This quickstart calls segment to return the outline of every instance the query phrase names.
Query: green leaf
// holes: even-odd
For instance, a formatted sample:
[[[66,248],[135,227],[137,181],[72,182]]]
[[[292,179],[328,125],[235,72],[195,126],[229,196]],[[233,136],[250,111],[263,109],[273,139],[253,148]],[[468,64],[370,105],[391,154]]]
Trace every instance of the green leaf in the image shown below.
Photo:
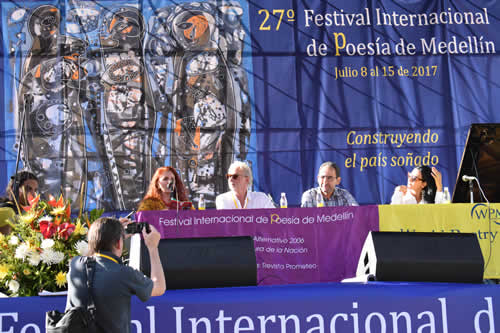
[[[94,209],[90,211],[90,215],[89,222],[91,223],[93,222],[100,217],[101,217],[104,212],[104,209]]]

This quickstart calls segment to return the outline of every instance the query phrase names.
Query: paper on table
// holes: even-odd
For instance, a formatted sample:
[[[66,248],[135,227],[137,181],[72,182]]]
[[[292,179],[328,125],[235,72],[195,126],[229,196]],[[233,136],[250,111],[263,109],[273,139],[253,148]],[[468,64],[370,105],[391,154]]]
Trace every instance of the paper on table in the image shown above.
[[[53,292],[42,290],[44,291],[39,292],[38,296],[66,296],[67,294],[67,290],[65,291]]]

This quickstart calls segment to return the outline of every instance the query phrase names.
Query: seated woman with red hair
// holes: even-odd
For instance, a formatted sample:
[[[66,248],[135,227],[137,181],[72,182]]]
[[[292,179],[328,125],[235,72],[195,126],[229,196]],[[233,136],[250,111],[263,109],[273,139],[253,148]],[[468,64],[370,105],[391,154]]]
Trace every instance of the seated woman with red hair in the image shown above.
[[[182,182],[181,178],[173,167],[168,166],[158,168],[153,176],[148,188],[147,193],[139,204],[137,211],[154,210],[183,209],[190,209],[192,205],[188,198],[185,187]]]

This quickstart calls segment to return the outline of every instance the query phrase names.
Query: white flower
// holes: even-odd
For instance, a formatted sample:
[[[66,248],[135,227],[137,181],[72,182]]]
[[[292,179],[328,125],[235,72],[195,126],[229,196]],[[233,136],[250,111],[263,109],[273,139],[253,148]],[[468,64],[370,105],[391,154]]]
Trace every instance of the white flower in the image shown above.
[[[14,236],[12,236],[9,241],[9,244],[12,245],[16,245],[20,242],[19,241],[18,237]]]
[[[30,256],[29,259],[29,264],[33,266],[37,266],[40,262],[41,261],[41,257],[39,253],[35,251],[33,251]]]
[[[8,285],[10,291],[13,291],[11,292],[16,293],[18,290],[20,286],[19,282],[15,280],[11,280]]]
[[[54,240],[49,238],[50,239],[44,239],[42,242],[40,247],[43,249],[49,249],[53,247],[55,243]]]
[[[16,250],[15,254],[15,258],[23,260],[27,257],[32,253],[32,251],[29,246],[25,243],[23,243],[17,247]]]
[[[40,256],[43,263],[50,265],[55,264],[57,264],[64,260],[64,253],[50,249],[47,249],[42,252]]]
[[[82,239],[75,244],[75,248],[79,254],[83,256],[87,255],[88,251],[88,243]]]
[[[65,256],[63,252],[55,251],[54,254],[54,256],[53,260],[54,264],[57,264],[61,262],[65,259]]]
[[[39,219],[39,222],[45,221],[50,222],[52,222],[53,218],[51,216],[47,215],[44,216]]]

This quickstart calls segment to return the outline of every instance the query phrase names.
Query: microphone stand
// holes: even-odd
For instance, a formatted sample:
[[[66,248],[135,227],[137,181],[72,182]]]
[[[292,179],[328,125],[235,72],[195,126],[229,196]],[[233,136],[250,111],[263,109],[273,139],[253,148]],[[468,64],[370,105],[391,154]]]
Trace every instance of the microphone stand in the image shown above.
[[[176,231],[178,235],[179,233],[179,202],[177,190],[175,190],[176,206]]]
[[[27,113],[28,103],[31,110],[31,99],[26,95],[22,97],[24,98],[24,104],[23,106],[21,124],[19,141],[19,145],[17,148],[16,165],[15,170],[15,174],[16,176],[18,171],[19,165],[22,146],[24,142],[23,138],[24,134],[24,130],[26,114]]]
[[[175,181],[174,179],[173,183],[169,183],[168,186],[171,192],[170,194],[171,196],[171,200],[174,198],[176,201],[176,213],[175,220],[176,232],[178,235],[179,231],[179,203],[177,190]],[[175,192],[175,197],[174,194],[174,190]]]
[[[473,182],[471,179],[469,182],[470,199],[470,203],[474,203],[473,192]]]

